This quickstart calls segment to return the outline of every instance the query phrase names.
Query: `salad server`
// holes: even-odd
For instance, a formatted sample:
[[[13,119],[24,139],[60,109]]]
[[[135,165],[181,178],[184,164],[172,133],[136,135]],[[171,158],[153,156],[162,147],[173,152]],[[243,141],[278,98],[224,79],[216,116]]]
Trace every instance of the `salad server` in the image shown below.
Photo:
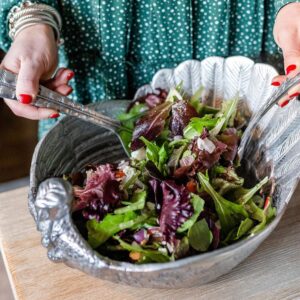
[[[266,102],[252,117],[243,134],[239,148],[238,154],[240,159],[242,159],[245,151],[251,139],[251,137],[254,133],[256,126],[259,122],[283,96],[285,96],[290,89],[300,83],[300,73],[298,73],[295,77],[288,79],[282,83],[270,97]]]
[[[60,94],[40,85],[38,94],[31,104],[36,107],[53,109],[63,113],[67,115],[75,117],[83,120],[100,126],[111,131],[117,135],[127,155],[129,155],[127,150],[119,134],[121,130],[122,131],[128,131],[127,128],[122,126],[120,122],[90,108],[90,107],[74,102],[67,97]],[[18,101],[16,94],[16,84],[17,76],[11,72],[1,69],[0,72],[0,98],[5,98]]]

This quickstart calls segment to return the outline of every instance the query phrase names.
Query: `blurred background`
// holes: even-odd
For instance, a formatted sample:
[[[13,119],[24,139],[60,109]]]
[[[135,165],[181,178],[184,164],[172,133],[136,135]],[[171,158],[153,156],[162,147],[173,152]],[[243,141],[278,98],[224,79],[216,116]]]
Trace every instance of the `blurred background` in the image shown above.
[[[37,122],[28,120],[14,116],[13,114],[0,98],[0,181],[0,192],[2,192],[19,187],[28,185],[29,181],[29,172],[31,159],[37,140]],[[9,283],[1,256],[1,250],[0,253],[0,300],[12,300],[13,298]],[[5,54],[0,51],[0,62]]]
[[[37,142],[37,122],[28,120],[14,116],[2,100],[0,102],[0,128],[1,132],[0,145],[0,185],[4,190],[5,186],[3,185],[5,182],[7,187],[12,186],[8,182],[17,180],[21,181],[29,175],[30,162],[34,148]],[[0,62],[5,54],[0,51]]]

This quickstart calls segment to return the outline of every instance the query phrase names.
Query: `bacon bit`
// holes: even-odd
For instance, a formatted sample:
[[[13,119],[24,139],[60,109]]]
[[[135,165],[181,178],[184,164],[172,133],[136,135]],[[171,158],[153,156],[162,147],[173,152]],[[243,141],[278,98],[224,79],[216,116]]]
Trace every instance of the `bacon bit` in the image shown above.
[[[190,180],[187,184],[187,186],[186,186],[189,192],[193,193],[197,192],[197,185],[195,181],[196,180]]]
[[[136,261],[140,260],[142,255],[140,254],[142,253],[136,252],[130,252],[130,254],[129,255],[132,260]]]
[[[125,176],[125,173],[121,170],[119,170],[115,172],[115,177],[117,178],[121,178]]]
[[[270,196],[267,196],[265,202],[264,206],[264,210],[265,210],[269,207],[270,203]]]

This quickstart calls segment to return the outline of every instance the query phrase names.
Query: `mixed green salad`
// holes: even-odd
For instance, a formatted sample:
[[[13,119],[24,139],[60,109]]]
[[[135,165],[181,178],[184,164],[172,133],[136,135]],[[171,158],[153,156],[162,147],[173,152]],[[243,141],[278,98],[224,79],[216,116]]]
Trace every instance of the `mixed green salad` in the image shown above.
[[[113,259],[135,263],[166,262],[209,251],[225,246],[259,232],[275,217],[276,209],[272,206],[271,187],[268,177],[249,187],[241,175],[237,151],[241,135],[246,123],[241,113],[237,110],[239,98],[223,102],[220,108],[209,107],[202,102],[202,89],[198,90],[192,97],[186,96],[181,85],[169,91],[159,90],[158,93],[149,94],[132,102],[127,111],[118,117],[127,130],[121,134],[131,154],[131,158],[121,162],[87,167],[86,171],[66,177],[74,186],[73,217],[75,223],[90,245],[100,253]]]

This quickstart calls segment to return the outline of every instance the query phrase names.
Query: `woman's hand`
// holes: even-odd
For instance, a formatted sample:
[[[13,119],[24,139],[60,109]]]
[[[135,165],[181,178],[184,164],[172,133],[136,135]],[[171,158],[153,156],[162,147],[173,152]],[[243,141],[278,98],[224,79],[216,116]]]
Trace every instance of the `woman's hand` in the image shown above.
[[[300,3],[290,3],[282,8],[279,12],[276,18],[274,28],[274,38],[278,46],[282,49],[283,53],[284,63],[286,75],[277,76],[273,78],[272,85],[278,86],[288,77],[292,77],[296,75],[300,70]],[[299,95],[300,95],[300,83],[299,85],[289,90],[288,95],[283,98],[279,101],[279,105],[283,107],[288,104],[290,100]]]
[[[37,108],[29,105],[36,96],[38,92],[38,87],[40,81],[49,88],[66,95],[72,92],[72,88],[68,85],[68,81],[72,78],[74,74],[71,70],[65,69],[60,69],[54,78],[50,79],[57,67],[58,59],[58,51],[53,30],[47,25],[40,24],[32,26],[24,29],[17,35],[9,50],[1,63],[0,67],[10,71],[18,75],[16,90],[17,97],[20,103],[10,100],[4,100],[7,104],[16,115],[30,119],[39,120],[58,116],[57,111],[51,109]]]

